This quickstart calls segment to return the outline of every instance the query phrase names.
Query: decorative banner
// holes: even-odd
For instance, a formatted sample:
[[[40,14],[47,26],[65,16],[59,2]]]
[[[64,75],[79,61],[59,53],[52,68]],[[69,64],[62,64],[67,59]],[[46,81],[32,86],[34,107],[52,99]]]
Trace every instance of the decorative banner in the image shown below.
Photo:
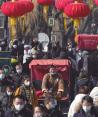
[[[79,49],[90,50],[95,50],[97,48],[98,40],[98,35],[89,35],[85,34],[81,34],[77,36],[78,43],[78,47]]]

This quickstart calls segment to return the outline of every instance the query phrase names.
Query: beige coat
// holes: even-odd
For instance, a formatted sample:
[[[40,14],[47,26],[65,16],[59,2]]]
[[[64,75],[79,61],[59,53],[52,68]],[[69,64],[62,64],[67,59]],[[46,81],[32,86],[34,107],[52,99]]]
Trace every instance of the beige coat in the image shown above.
[[[55,74],[57,75],[52,76],[48,73],[45,75],[44,76],[42,82],[42,89],[43,93],[45,91],[52,91],[53,93],[57,93],[59,91],[63,93],[64,91],[64,82],[61,75],[59,74]]]

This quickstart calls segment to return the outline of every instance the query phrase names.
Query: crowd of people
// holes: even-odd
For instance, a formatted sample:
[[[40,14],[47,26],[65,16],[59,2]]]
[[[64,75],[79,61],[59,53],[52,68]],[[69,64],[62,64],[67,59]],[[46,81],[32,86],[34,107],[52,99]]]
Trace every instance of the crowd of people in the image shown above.
[[[11,46],[10,43],[8,48],[4,48],[6,47],[6,43],[1,43],[0,46],[0,50],[2,51],[9,50],[11,53],[11,65],[5,65],[1,67],[0,72],[0,117],[68,117],[98,117],[97,106],[98,108],[98,91],[97,93],[98,87],[98,44],[96,48],[96,49],[92,51],[84,50],[79,50],[75,45],[73,46],[71,42],[68,42],[66,46],[62,48],[59,43],[60,42],[50,43],[44,48],[42,43],[38,42],[36,38],[29,44],[25,44],[25,42],[20,42],[16,39]],[[62,77],[62,74],[58,72],[57,68],[53,65],[49,66],[49,72],[45,74],[44,75],[42,81],[41,87],[42,102],[44,103],[40,103],[39,98],[37,95],[35,86],[31,80],[32,79],[30,75],[29,64],[33,59],[67,59],[69,60],[71,64],[70,71],[70,91],[66,93],[69,94],[68,103],[69,104],[67,108],[68,112],[67,113],[63,113],[63,112],[59,105],[60,105],[60,101],[64,95],[65,90],[67,83],[65,85],[65,82]],[[66,106],[66,101],[62,104]]]

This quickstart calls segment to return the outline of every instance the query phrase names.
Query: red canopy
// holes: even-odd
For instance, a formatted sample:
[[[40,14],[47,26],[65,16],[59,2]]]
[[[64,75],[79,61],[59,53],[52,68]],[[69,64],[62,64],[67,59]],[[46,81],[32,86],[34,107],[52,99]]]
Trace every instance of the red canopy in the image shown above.
[[[79,34],[77,38],[78,40],[78,48],[81,49],[88,50],[92,50],[96,49],[96,47],[98,43],[98,35],[90,35],[84,34],[80,34],[80,36]]]
[[[64,80],[68,80],[69,78],[69,70],[70,64],[69,60],[55,60],[49,59],[47,60],[32,60],[30,64],[29,63],[29,67],[31,70],[32,79],[33,81],[38,80],[42,80],[44,75],[47,73],[48,73],[50,66],[53,65],[57,67],[58,72],[62,74]]]

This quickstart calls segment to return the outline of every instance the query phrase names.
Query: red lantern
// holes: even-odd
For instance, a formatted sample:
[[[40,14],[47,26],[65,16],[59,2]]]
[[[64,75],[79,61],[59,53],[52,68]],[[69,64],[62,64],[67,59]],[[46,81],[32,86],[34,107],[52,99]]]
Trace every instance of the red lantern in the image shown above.
[[[73,0],[55,0],[55,6],[58,10],[63,11],[66,5],[73,2]]]
[[[95,3],[98,7],[98,0],[94,0]]]
[[[34,4],[32,2],[28,1],[21,0],[21,2],[20,0],[21,4],[25,5],[25,8],[26,12],[31,12],[33,10],[34,6]]]
[[[6,15],[10,17],[16,17],[21,16],[26,13],[26,10],[24,5],[23,5],[19,2],[6,2],[4,3],[3,3],[1,7],[1,11]]]
[[[79,24],[80,24],[80,19],[79,18],[87,16],[90,12],[90,8],[84,3],[82,2],[78,3],[77,0],[75,3],[71,3],[66,6],[64,10],[65,14],[70,17],[74,19],[74,23],[75,35],[77,38]],[[75,40],[77,43],[77,39],[76,37]]]
[[[37,0],[37,2],[41,5],[51,5],[53,1],[51,0]]]
[[[87,16],[90,12],[90,8],[84,3],[80,3],[77,2],[69,4],[65,7],[64,11],[67,16],[74,18],[78,18]]]
[[[24,15],[26,13],[31,11],[34,7],[33,3],[28,1],[21,2],[15,1],[17,2],[6,2],[2,4],[1,9],[4,14],[10,17],[18,17]]]

